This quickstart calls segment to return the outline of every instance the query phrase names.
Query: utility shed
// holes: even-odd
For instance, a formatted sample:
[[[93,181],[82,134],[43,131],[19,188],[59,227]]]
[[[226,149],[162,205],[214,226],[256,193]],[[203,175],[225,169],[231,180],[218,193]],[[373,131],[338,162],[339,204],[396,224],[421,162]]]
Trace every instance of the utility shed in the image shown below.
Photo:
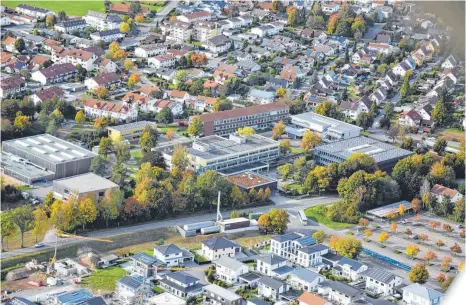
[[[119,186],[113,182],[107,179],[93,173],[87,173],[85,174],[79,175],[67,178],[60,179],[53,182],[52,190],[56,196],[63,199],[67,199],[71,196],[77,196],[79,199],[88,195],[94,195],[96,199],[102,199],[106,190],[113,189],[119,189]]]

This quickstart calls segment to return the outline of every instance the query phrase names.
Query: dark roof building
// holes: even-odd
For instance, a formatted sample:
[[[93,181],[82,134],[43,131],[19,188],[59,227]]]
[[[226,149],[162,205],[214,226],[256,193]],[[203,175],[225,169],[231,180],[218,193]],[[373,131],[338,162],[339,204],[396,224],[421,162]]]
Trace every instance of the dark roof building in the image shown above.
[[[208,240],[202,241],[202,244],[209,248],[209,249],[214,250],[223,249],[227,248],[238,247],[238,244],[226,238],[222,237],[217,237],[219,238],[213,238]]]

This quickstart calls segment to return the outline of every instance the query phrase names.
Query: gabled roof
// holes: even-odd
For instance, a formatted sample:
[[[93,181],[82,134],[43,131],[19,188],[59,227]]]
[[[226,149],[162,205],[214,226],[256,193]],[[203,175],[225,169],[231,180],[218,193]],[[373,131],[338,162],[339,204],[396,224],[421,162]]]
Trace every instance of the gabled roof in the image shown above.
[[[444,294],[438,291],[424,286],[418,283],[415,283],[410,285],[403,288],[402,289],[405,293],[405,291],[415,295],[423,299],[428,300],[433,300],[439,298],[443,298]]]
[[[451,198],[453,198],[459,192],[455,189],[453,189],[437,184],[436,184],[432,187],[431,192],[432,193],[439,196],[448,196]]]
[[[286,259],[277,255],[273,255],[267,255],[261,256],[256,259],[257,261],[261,261],[265,263],[265,264],[274,265],[279,264],[286,261]]]
[[[325,305],[326,303],[330,303],[329,301],[319,296],[313,294],[309,292],[305,291],[302,295],[298,297],[299,304],[306,305]]]
[[[338,263],[338,265],[344,266],[342,265],[349,265],[351,269],[356,271],[360,269],[363,265],[363,264],[353,259],[345,257],[342,257]]]
[[[44,101],[52,99],[54,97],[60,98],[65,95],[65,91],[58,87],[54,86],[46,89],[43,89],[34,93],[41,101]]]
[[[364,96],[357,102],[360,102],[364,104],[368,109],[370,109],[373,102],[374,101],[370,100],[368,96]]]
[[[413,109],[411,110],[407,113],[406,112],[406,116],[410,117],[413,121],[420,121],[422,118],[419,114],[418,112]]]
[[[104,85],[111,84],[120,80],[120,76],[113,72],[114,73],[104,73],[94,77],[94,81],[99,85]]]
[[[281,243],[288,241],[295,240],[302,237],[303,236],[296,233],[286,233],[288,234],[281,235],[277,235],[272,237],[271,239],[277,241]]]
[[[264,276],[260,279],[259,279],[258,283],[273,288],[277,290],[285,284],[281,281],[268,276]]]
[[[380,268],[371,268],[362,273],[362,276],[368,277],[372,279],[374,279],[380,282],[388,284],[395,278],[395,275],[392,273]]]
[[[135,254],[130,258],[137,261],[145,265],[150,267],[151,266],[161,262],[154,257],[142,252],[140,252]]]
[[[234,247],[239,247],[239,245],[228,239],[224,237],[217,237],[219,238],[214,238],[207,240],[202,241],[202,244],[209,248],[210,249],[214,250],[218,249],[222,249]]]
[[[185,272],[179,271],[177,272],[172,272],[165,275],[165,276],[167,279],[171,279],[182,283],[188,285],[192,284],[199,281],[199,279]]]
[[[241,268],[241,267],[248,266],[243,263],[233,258],[226,256],[223,255],[218,259],[212,262],[215,263],[213,264],[219,265],[225,268],[227,268],[231,270],[237,270]]]
[[[143,282],[141,278],[134,276],[126,276],[119,280],[118,279],[118,283],[119,283],[134,290],[137,289],[143,285]]]
[[[341,293],[352,298],[360,295],[363,293],[358,289],[356,288],[340,282],[329,280],[319,284],[324,287],[328,287]]]
[[[167,245],[157,246],[156,249],[159,252],[163,255],[166,255],[177,254],[183,251],[175,244],[169,244],[171,245]]]
[[[302,268],[301,268],[293,270],[290,275],[299,278],[299,279],[308,283],[312,283],[313,282],[320,277],[322,277],[322,276],[308,269]]]

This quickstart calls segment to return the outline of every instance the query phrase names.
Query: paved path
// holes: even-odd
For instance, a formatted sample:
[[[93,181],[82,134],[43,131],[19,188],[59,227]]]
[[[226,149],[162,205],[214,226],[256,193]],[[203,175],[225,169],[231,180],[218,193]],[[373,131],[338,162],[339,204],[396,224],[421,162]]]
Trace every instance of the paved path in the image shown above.
[[[179,224],[199,222],[210,220],[215,220],[215,213],[208,213],[189,217],[172,219],[160,221],[156,221],[133,226],[123,227],[104,230],[89,233],[89,237],[102,238],[106,238],[120,234],[138,232],[142,232],[153,229],[171,227]],[[274,207],[287,209],[302,209],[311,206],[335,202],[339,200],[337,195],[316,197],[297,200],[287,198],[277,194],[274,194],[271,198],[275,205],[271,205],[259,207],[237,210],[240,211],[261,212],[265,212]],[[38,249],[31,247],[27,248],[19,249],[3,253],[2,254],[2,258],[8,258],[23,254],[36,252],[45,249],[43,248]],[[76,238],[66,238],[64,239],[59,239],[58,244],[60,246],[82,243],[84,240]],[[47,247],[53,247],[55,242],[55,237],[53,233],[51,234],[47,234],[43,241]],[[225,218],[230,212],[224,212]]]

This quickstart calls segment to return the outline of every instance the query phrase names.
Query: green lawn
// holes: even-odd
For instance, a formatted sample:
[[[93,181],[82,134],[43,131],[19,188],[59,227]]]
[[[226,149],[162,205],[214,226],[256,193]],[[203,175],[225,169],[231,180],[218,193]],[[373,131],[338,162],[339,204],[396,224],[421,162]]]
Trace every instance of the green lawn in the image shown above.
[[[143,155],[141,151],[139,150],[135,150],[137,151],[131,151],[131,153],[130,153],[132,157],[134,157],[136,159],[142,159],[143,157]]]
[[[105,12],[104,1],[60,1],[54,0],[56,1],[24,0],[16,0],[12,1],[8,0],[3,0],[2,5],[7,7],[14,8],[20,4],[26,4],[31,5],[36,7],[45,8],[55,11],[57,13],[62,10],[66,12],[69,16],[83,16],[87,14],[88,10],[91,10],[101,12]]]
[[[304,210],[305,214],[308,218],[328,227],[332,229],[344,229],[353,226],[353,224],[345,223],[334,222],[323,215],[319,213],[319,207],[321,206],[313,206],[315,207],[310,207]]]
[[[93,271],[91,275],[83,279],[82,285],[94,291],[99,291],[97,290],[106,291],[115,291],[116,281],[122,278],[126,275],[126,271],[120,267],[114,266],[116,267],[110,267],[106,269],[100,269]]]
[[[160,294],[164,292],[165,292],[163,288],[162,290],[162,288],[158,286],[154,286],[153,289],[153,290],[156,294]]]
[[[296,154],[301,153],[305,152],[303,151],[305,150],[300,147],[291,147],[291,153]]]
[[[292,184],[289,184],[288,186],[290,191],[291,190],[297,190],[301,193],[303,193],[304,189],[304,187],[303,186],[296,183]]]
[[[360,133],[364,136],[368,137],[371,133],[367,131],[363,131]]]
[[[148,10],[155,11],[158,13],[162,11],[164,7],[165,4],[161,5],[155,5],[141,4],[142,7],[146,7],[150,9]]]

